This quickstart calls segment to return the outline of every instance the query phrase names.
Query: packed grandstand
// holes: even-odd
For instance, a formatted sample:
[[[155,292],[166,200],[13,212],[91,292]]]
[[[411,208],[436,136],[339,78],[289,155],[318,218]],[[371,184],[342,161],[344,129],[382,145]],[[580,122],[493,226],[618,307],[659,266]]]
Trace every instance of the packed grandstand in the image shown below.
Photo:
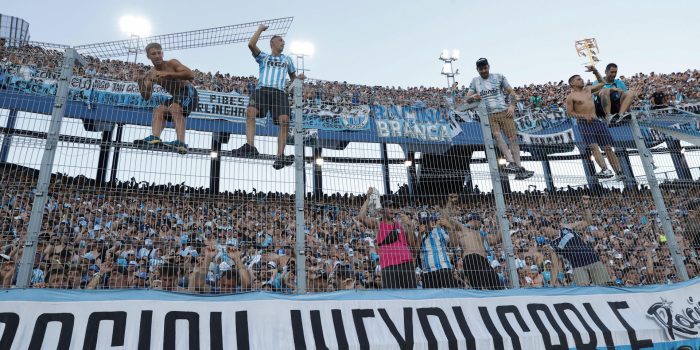
[[[234,192],[216,193],[183,185],[161,185],[138,182],[113,182],[105,187],[86,177],[55,174],[52,179],[31,281],[31,287],[84,289],[146,288],[198,293],[228,293],[259,290],[295,294],[295,222],[293,197],[287,194]],[[582,241],[580,254],[594,254],[611,276],[608,285],[625,287],[679,282],[665,237],[647,187],[622,189],[574,188],[551,192],[508,193],[507,208],[520,286],[529,288],[577,286],[573,273],[575,262],[557,257],[551,247],[552,239],[542,234],[543,228],[559,228],[560,223],[586,221],[587,225],[577,233]],[[307,289],[314,292],[382,288],[381,267],[375,233],[357,219],[367,195],[337,194],[309,200],[306,209]],[[16,281],[16,263],[22,255],[38,174],[36,170],[6,163],[1,171],[2,203],[0,288],[10,288]],[[429,106],[444,106],[447,94],[460,92],[434,87],[389,88],[316,81],[305,86],[305,97],[310,100],[329,100],[343,104],[358,104],[372,101],[395,103],[420,101]],[[483,238],[483,254],[498,280],[496,289],[510,286],[505,249],[500,241],[492,194],[469,192],[460,197],[450,216],[462,225],[477,221],[479,227],[473,227]],[[685,181],[664,183],[663,192],[690,278],[697,276],[698,260],[697,232],[699,184]],[[699,70],[668,74],[637,74],[622,79],[631,87],[640,87],[639,104],[648,103],[654,93],[664,92],[666,105],[680,105],[700,99]],[[36,46],[5,48],[0,53],[3,69],[30,76],[38,70],[56,74],[64,53]],[[427,196],[411,204],[398,194],[393,196],[416,231],[440,227],[447,199],[443,196]],[[521,109],[562,111],[569,86],[562,82],[517,87]],[[128,81],[150,69],[147,65],[87,57],[90,64],[74,68],[74,74]],[[195,71],[195,85],[205,90],[247,95],[255,88],[256,78]],[[459,288],[481,288],[468,278],[470,265],[464,262],[463,247],[453,240],[447,247],[445,260]],[[413,253],[418,267],[414,276],[417,288],[423,287],[421,266],[431,268],[417,248]],[[589,195],[585,203],[571,199]]]

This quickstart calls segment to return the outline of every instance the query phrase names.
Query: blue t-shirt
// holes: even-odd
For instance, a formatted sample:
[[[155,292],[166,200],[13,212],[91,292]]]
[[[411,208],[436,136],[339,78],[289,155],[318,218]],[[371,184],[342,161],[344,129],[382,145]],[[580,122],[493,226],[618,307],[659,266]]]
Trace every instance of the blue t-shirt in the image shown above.
[[[288,74],[296,73],[296,71],[292,58],[283,54],[277,55],[279,56],[270,55],[264,52],[261,52],[254,58],[259,65],[259,71],[258,88],[265,87],[272,88],[284,91],[285,89],[286,78]]]
[[[566,228],[562,228],[560,233],[560,237],[554,240],[549,243],[560,256],[568,260],[571,264],[572,268],[577,268],[589,265],[598,262],[600,260],[593,248],[582,239],[578,234],[571,230]]]
[[[605,83],[604,88],[608,89],[611,88],[617,88],[623,91],[628,91],[628,87],[626,86],[624,82],[619,79],[615,79],[612,83]],[[597,80],[593,82],[593,86],[599,83],[598,80]]]

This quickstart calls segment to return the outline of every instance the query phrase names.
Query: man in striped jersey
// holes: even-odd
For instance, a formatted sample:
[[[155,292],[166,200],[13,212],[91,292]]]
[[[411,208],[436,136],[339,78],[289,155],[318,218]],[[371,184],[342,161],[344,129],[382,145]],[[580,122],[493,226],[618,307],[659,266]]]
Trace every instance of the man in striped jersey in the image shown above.
[[[279,126],[277,155],[273,167],[278,170],[293,164],[294,155],[285,156],[284,153],[289,127],[290,106],[288,96],[285,91],[286,75],[292,80],[297,79],[296,70],[292,58],[282,53],[285,43],[281,36],[273,36],[270,40],[271,54],[263,52],[258,48],[257,43],[263,31],[269,28],[265,25],[260,25],[250,40],[248,46],[259,67],[259,76],[257,88],[251,95],[250,104],[247,110],[246,131],[246,143],[234,151],[235,155],[250,157],[256,157],[259,153],[254,144],[256,118],[266,118],[269,111],[272,116],[274,124]],[[303,73],[298,78],[304,79]]]
[[[423,211],[419,216],[419,228],[417,242],[419,245],[421,268],[423,272],[423,288],[459,288],[459,282],[454,278],[452,273],[453,267],[447,254],[448,248],[451,243],[448,230],[451,226],[449,219],[450,213],[454,200],[451,195],[446,207],[442,210],[440,220]]]
[[[520,151],[517,136],[517,129],[513,118],[517,101],[517,97],[513,89],[503,75],[489,72],[490,66],[486,58],[481,58],[475,62],[479,76],[472,79],[467,95],[467,102],[483,101],[490,121],[491,130],[500,151],[506,158],[508,162],[503,168],[504,172],[516,174],[516,180],[523,180],[533,176],[534,172],[527,170],[521,166]],[[505,133],[511,145],[506,144],[501,132]],[[509,97],[510,104],[506,102],[506,93]]]

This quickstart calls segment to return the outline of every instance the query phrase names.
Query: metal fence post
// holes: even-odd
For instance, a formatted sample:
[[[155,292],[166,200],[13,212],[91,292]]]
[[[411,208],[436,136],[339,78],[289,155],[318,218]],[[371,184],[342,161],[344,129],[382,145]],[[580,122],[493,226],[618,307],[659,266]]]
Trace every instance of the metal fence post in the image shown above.
[[[496,206],[496,217],[504,248],[507,255],[508,271],[511,284],[513,288],[520,288],[519,278],[515,264],[515,259],[508,221],[506,215],[506,209],[501,180],[501,175],[498,166],[495,149],[495,145],[491,131],[488,115],[483,102],[479,104],[478,113],[485,146],[485,152],[489,165],[489,171],[493,188],[493,193]]]
[[[18,268],[17,288],[28,288],[30,284],[37,246],[43,219],[44,209],[46,204],[56,150],[60,134],[61,124],[65,112],[69,89],[69,84],[72,77],[75,61],[79,59],[77,52],[69,47],[64,53],[64,59],[59,80],[50,123],[41,164],[36,188],[34,192],[34,198],[27,236],[24,245],[24,250]]]
[[[653,155],[646,146],[637,118],[640,112],[633,112],[633,116],[630,122],[634,140],[638,150],[658,215],[661,221],[663,231],[667,239],[674,264],[678,274],[684,281],[689,279],[682,255],[675,236],[670,218],[661,192],[654,171],[652,160]]]
[[[305,161],[304,157],[305,153],[303,127],[303,112],[302,108],[303,98],[303,85],[302,80],[297,79],[292,82],[292,89],[294,96],[294,101],[295,131],[294,135],[295,155],[295,203],[296,235],[295,253],[296,257],[296,275],[297,293],[302,294],[306,293],[306,277],[305,262],[306,258],[305,243],[306,237],[305,232],[304,209],[305,187]]]

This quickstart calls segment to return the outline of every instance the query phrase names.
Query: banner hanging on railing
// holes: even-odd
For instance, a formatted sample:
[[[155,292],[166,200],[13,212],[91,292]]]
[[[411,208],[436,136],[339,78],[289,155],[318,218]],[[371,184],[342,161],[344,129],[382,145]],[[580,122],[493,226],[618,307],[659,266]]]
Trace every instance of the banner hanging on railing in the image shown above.
[[[451,142],[453,138],[461,133],[462,129],[448,109],[429,108],[418,104],[413,106],[381,105],[371,105],[378,137],[383,138],[403,138],[416,139],[421,141],[444,142]]]
[[[8,349],[48,348],[97,349],[120,347],[127,349],[174,349],[180,346],[191,349],[371,348],[376,349],[416,348],[519,349],[673,349],[681,345],[700,346],[700,286],[696,280],[681,285],[650,287],[634,290],[596,288],[534,289],[488,294],[461,290],[381,291],[359,293],[351,291],[322,295],[293,296],[258,294],[202,298],[154,291],[128,291],[92,293],[83,291],[37,290],[9,290],[0,301],[0,338]]]

